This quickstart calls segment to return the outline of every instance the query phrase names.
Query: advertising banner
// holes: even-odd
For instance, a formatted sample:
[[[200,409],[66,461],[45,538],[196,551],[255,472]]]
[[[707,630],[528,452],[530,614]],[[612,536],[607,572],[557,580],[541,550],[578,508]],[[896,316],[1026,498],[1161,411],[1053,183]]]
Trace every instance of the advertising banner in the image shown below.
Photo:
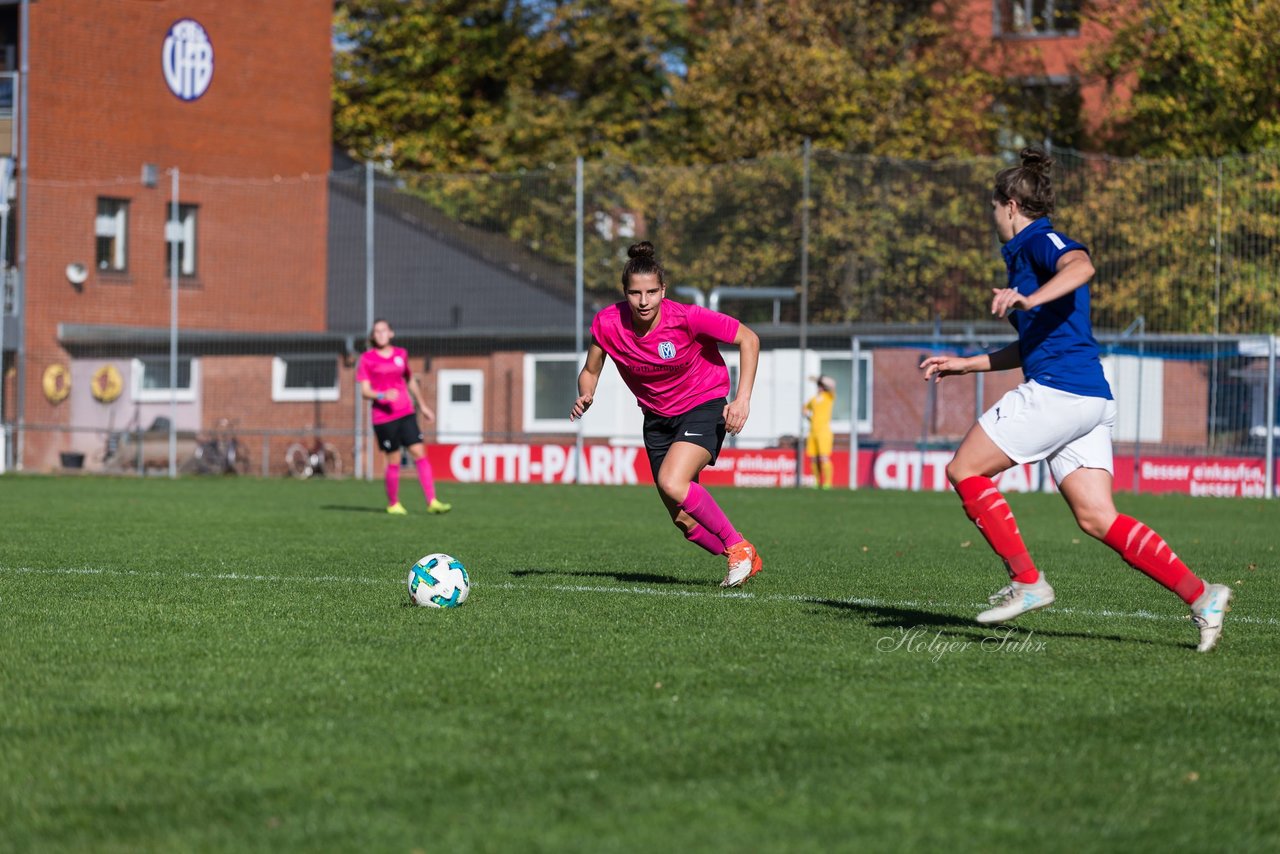
[[[611,485],[655,483],[643,447],[627,445],[586,445],[580,459],[573,445],[489,444],[429,445],[430,459],[438,480],[474,483],[581,483]],[[1254,458],[1204,457],[1144,457],[1136,462],[1132,456],[1115,457],[1115,489],[1132,492],[1139,473],[1141,492],[1226,497],[1265,497],[1265,461]],[[934,491],[949,490],[945,469],[952,456],[951,450],[865,449],[859,451],[859,488]],[[725,447],[715,465],[705,469],[700,481],[707,486],[788,487],[796,484],[796,452],[785,449],[745,450]],[[1013,467],[996,478],[997,486],[1005,492],[1052,491],[1055,487],[1045,465],[1027,464]],[[837,451],[832,455],[835,488],[849,487],[849,452]],[[804,463],[805,484],[813,483],[809,460]]]

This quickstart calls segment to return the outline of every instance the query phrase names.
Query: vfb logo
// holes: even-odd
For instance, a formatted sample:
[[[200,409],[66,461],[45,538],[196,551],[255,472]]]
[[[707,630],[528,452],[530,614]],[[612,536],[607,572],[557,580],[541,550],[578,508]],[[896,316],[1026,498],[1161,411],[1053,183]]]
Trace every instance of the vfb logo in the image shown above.
[[[184,101],[192,101],[202,96],[209,87],[213,74],[213,47],[203,26],[193,19],[182,19],[173,24],[169,30],[164,42],[162,57],[163,70],[166,82],[172,92]]]
[[[658,349],[658,353],[661,358],[665,360],[669,360],[674,358],[676,354],[676,350],[675,345],[668,341],[664,341],[659,344]]]

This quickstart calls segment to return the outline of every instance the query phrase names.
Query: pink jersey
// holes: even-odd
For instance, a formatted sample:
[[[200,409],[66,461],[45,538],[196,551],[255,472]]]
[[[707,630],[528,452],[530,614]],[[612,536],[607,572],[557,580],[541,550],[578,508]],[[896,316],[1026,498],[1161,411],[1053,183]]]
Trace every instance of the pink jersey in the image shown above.
[[[730,390],[729,372],[719,351],[718,343],[732,343],[738,332],[739,320],[698,306],[663,299],[660,306],[660,317],[655,327],[642,337],[633,330],[629,304],[625,301],[609,306],[596,314],[591,327],[593,339],[614,361],[622,378],[636,397],[639,405],[650,412],[667,417],[683,414],[705,402],[727,396]]]
[[[385,392],[395,389],[395,400],[376,400],[372,402],[372,423],[380,425],[415,413],[415,405],[408,392],[407,383],[411,376],[407,352],[404,348],[393,347],[390,357],[380,356],[376,349],[367,350],[361,355],[357,367],[356,376],[358,381],[369,381],[373,392]]]

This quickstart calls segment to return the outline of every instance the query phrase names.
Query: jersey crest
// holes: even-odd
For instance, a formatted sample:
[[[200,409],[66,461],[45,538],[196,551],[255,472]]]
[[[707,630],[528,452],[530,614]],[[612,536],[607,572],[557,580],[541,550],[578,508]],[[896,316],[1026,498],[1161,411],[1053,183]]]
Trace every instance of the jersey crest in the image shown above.
[[[673,343],[668,341],[664,341],[658,344],[658,354],[662,359],[667,360],[675,358],[676,354],[676,349]]]

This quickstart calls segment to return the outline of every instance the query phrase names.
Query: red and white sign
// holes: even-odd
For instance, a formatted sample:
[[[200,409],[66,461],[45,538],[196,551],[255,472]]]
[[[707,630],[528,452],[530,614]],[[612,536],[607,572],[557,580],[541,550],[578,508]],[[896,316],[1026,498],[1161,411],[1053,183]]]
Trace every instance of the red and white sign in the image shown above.
[[[429,445],[429,455],[437,478],[446,481],[497,483],[523,483],[654,484],[644,449],[632,446],[586,445],[580,458],[574,446],[525,444]],[[1115,489],[1133,491],[1138,473],[1143,493],[1177,493],[1201,496],[1265,497],[1265,460],[1253,458],[1200,458],[1146,457],[1139,459],[1136,473],[1133,456],[1115,457]],[[945,469],[953,454],[946,450],[904,450],[859,450],[859,488],[937,491],[949,490]],[[779,449],[747,450],[725,448],[714,466],[705,469],[700,480],[706,486],[781,487],[795,484],[796,452]],[[1001,491],[1024,492],[1056,489],[1044,466],[1027,464],[1014,467],[995,478]],[[834,487],[849,487],[849,452],[837,451],[833,453]],[[813,483],[806,460],[804,482]]]
[[[1265,460],[1254,458],[1199,458],[1143,457],[1137,463],[1137,474],[1133,457],[1117,457],[1116,462],[1115,483],[1116,489],[1131,490],[1139,475],[1141,491],[1153,493],[1178,493],[1196,496],[1237,497],[1266,497],[1266,477]]]

